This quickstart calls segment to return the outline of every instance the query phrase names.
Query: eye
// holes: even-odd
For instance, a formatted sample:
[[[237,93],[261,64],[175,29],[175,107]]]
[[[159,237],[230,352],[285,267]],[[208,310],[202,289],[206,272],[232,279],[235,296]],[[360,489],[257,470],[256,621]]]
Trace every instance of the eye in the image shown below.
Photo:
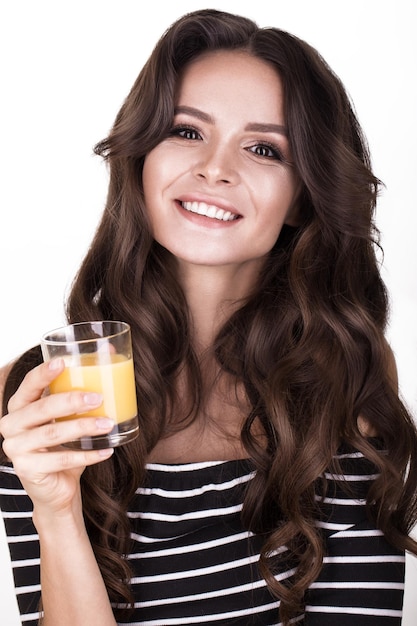
[[[277,146],[265,142],[254,145],[246,149],[257,156],[267,159],[283,161],[284,158]]]
[[[187,140],[195,141],[196,140],[201,140],[201,136],[199,132],[195,128],[188,126],[177,126],[170,130],[170,136],[177,136]]]

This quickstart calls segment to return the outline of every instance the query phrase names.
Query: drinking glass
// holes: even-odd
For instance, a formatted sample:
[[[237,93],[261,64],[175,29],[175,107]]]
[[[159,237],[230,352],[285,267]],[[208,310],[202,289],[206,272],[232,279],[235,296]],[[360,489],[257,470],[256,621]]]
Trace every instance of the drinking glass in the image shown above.
[[[127,443],[138,437],[137,403],[130,328],[128,324],[120,321],[93,321],[73,324],[47,332],[41,339],[41,346],[44,362],[59,357],[64,360],[65,370],[48,386],[51,394],[77,390],[89,392],[97,392],[103,396],[103,402],[98,408],[81,413],[58,418],[57,421],[75,419],[86,416],[97,417],[108,417],[114,420],[115,426],[111,432],[104,435],[83,437],[79,440],[69,441],[65,446],[74,449],[100,449],[119,446]]]

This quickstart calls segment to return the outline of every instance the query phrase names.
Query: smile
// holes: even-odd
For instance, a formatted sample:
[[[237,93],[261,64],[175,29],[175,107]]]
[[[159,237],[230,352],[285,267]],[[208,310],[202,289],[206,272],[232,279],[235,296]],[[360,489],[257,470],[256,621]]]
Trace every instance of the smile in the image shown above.
[[[238,219],[240,215],[234,214],[230,211],[226,211],[213,205],[209,205],[203,202],[192,201],[194,202],[181,202],[181,206],[186,210],[192,213],[195,213],[204,216],[222,221],[232,221]]]

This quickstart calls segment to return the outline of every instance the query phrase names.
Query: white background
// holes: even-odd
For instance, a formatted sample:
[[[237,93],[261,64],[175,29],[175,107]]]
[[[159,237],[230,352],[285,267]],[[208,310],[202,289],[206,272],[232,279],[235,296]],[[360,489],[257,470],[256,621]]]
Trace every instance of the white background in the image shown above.
[[[155,3],[137,0],[5,1],[0,6],[0,57],[1,61],[0,134],[0,366],[37,342],[43,332],[63,323],[63,300],[88,245],[105,202],[107,177],[103,164],[92,153],[92,146],[107,134],[117,112],[137,74],[163,30],[186,11],[209,7],[240,13],[255,19],[261,26],[277,26],[294,33],[315,46],[342,79],[353,100],[370,145],[376,174],[385,184],[376,216],[385,253],[383,275],[391,294],[392,310],[388,336],[397,359],[402,396],[415,415],[417,411],[417,336],[416,325],[417,297],[415,236],[417,151],[417,96],[414,88],[417,53],[416,21],[411,0],[352,0],[343,3],[330,0],[294,0],[282,2],[232,0],[203,3],[196,0]],[[8,575],[8,555],[0,525],[0,601],[2,626],[16,626],[12,590],[3,581]],[[409,558],[404,626],[417,624],[417,582],[417,561]]]

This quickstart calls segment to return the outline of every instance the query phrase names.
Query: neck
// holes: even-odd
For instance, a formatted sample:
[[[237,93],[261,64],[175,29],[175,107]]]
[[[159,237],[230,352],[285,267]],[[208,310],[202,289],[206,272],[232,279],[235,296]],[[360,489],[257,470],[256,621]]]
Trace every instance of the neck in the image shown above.
[[[201,266],[186,264],[180,266],[180,279],[187,301],[193,326],[194,341],[197,352],[202,352],[211,346],[216,335],[223,323],[241,306],[243,302],[250,294],[259,275],[260,264],[252,264],[233,266]]]

